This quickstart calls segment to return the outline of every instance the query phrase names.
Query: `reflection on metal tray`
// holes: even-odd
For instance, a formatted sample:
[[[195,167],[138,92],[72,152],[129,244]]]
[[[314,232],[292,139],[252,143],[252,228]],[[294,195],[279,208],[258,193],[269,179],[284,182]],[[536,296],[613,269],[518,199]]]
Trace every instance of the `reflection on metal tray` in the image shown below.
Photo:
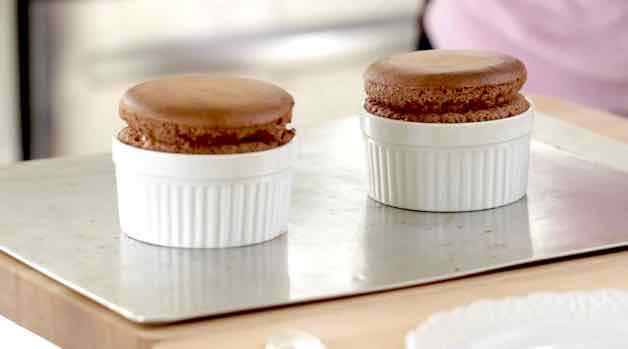
[[[357,120],[349,117],[303,135],[300,159],[296,173],[289,233],[270,242],[254,246],[219,250],[186,250],[151,246],[120,236],[115,205],[115,187],[111,161],[106,155],[32,162],[0,171],[0,249],[58,281],[133,321],[148,323],[170,322],[237,311],[375,291],[447,279],[508,266],[628,244],[627,217],[624,210],[628,205],[628,174],[586,162],[543,144],[533,143],[529,191],[527,197],[511,205],[492,210],[466,213],[422,213],[386,207],[366,198],[364,159]]]

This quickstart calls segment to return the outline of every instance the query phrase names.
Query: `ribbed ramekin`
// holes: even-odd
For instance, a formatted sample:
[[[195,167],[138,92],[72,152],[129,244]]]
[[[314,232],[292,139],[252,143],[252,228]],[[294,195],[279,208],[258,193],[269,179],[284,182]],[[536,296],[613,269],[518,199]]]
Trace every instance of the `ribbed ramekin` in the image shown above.
[[[215,248],[249,245],[273,239],[286,231],[292,183],[292,165],[296,155],[296,139],[280,147],[264,151],[239,154],[213,155],[177,154],[145,150],[125,144],[113,137],[113,159],[116,171],[119,219],[122,231],[132,238],[152,244],[175,247]]]
[[[365,138],[369,178],[369,195],[375,200],[384,204],[400,208],[423,211],[452,212],[480,210],[503,206],[524,197],[527,189],[530,141],[533,124],[534,114],[532,105],[524,113],[504,119],[480,122],[447,124],[406,122],[389,119],[362,112],[360,123]]]

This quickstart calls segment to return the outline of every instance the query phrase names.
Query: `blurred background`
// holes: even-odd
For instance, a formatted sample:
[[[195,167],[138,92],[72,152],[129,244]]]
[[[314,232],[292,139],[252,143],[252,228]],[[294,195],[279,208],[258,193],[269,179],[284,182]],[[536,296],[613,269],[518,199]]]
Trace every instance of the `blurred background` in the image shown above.
[[[370,61],[396,53],[427,48],[469,48],[492,49],[512,54],[525,62],[529,72],[525,92],[556,96],[628,116],[628,0],[553,0],[506,1],[502,0],[370,0],[350,1],[316,0],[182,0],[0,0],[0,165],[21,160],[109,151],[111,137],[122,125],[117,115],[118,100],[127,88],[144,80],[166,74],[197,72],[255,77],[278,83],[296,97],[295,122],[297,127],[312,126],[330,119],[351,114],[359,109],[362,96],[362,73]]]
[[[127,88],[141,81],[158,75],[191,72],[201,72],[255,77],[275,82],[290,91],[296,98],[295,118],[297,125],[310,125],[358,110],[362,96],[361,74],[367,64],[375,58],[414,49],[417,41],[417,15],[423,5],[415,0],[318,1],[272,0],[182,0],[177,1],[145,0],[87,0],[83,1],[57,0],[0,0],[0,164],[18,160],[109,151],[111,137],[122,124],[117,115],[117,102]]]

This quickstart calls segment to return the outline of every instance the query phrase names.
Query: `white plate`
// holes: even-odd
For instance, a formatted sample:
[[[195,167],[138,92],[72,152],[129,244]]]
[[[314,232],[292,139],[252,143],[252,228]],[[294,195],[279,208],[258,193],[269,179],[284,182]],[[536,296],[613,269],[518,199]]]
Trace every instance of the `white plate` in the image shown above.
[[[470,305],[458,308],[450,312],[436,314],[418,328],[406,336],[406,349],[572,349],[616,349],[628,347],[628,292],[617,290],[600,290],[586,293],[582,292],[559,294],[548,293],[531,295],[526,297],[479,301]]]

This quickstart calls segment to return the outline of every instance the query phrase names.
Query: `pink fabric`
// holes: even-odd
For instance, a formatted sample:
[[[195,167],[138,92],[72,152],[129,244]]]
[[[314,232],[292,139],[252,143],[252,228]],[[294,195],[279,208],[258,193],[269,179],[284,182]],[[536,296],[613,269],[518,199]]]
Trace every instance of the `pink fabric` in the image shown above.
[[[433,45],[438,48],[467,48],[492,49],[513,55],[523,60],[528,69],[528,82],[524,88],[526,92],[545,94],[569,99],[603,109],[628,115],[628,0],[468,0],[433,0],[426,14],[425,28]]]

